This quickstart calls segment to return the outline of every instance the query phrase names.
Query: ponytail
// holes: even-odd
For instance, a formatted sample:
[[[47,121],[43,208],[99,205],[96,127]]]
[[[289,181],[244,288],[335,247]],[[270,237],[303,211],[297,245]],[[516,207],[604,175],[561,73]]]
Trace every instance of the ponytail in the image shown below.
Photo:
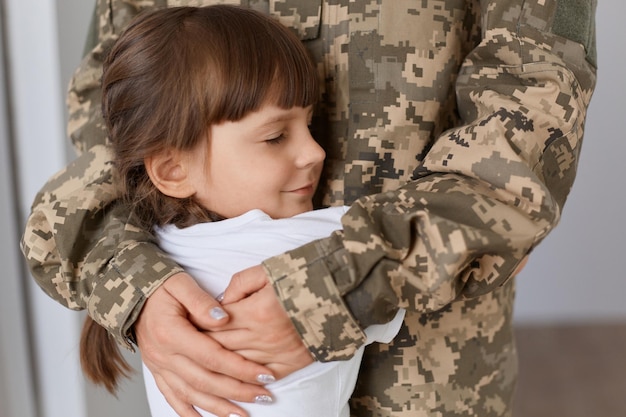
[[[118,345],[108,333],[106,329],[95,322],[89,315],[84,321],[80,339],[80,359],[81,367],[87,379],[97,385],[104,386],[110,394],[116,395],[119,385],[120,379],[129,377],[133,370],[121,353]]]

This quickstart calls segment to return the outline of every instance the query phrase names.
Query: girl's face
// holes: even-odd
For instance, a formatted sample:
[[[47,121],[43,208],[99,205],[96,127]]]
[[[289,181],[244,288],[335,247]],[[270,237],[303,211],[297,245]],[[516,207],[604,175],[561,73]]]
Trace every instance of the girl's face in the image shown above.
[[[313,109],[298,107],[284,109],[271,105],[264,105],[261,109],[236,122],[226,122],[211,126],[209,143],[189,156],[191,181],[195,182],[196,198],[205,208],[228,218],[240,215],[252,209],[260,209],[273,218],[289,217],[312,209],[312,198],[319,181],[325,153],[310,134],[308,127]]]

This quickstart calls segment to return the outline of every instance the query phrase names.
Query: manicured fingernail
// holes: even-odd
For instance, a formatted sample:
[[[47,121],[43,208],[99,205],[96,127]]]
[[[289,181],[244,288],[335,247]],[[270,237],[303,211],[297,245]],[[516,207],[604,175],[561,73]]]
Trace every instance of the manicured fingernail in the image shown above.
[[[224,300],[225,294],[223,291],[222,293],[221,293],[216,297],[216,301],[220,302],[220,303]]]
[[[255,403],[258,404],[272,404],[274,400],[273,399],[271,396],[267,395],[259,395],[255,397]]]
[[[243,417],[239,414],[233,413],[231,413],[227,416],[230,417]]]
[[[226,317],[227,317],[227,313],[221,308],[219,307],[215,307],[210,310],[210,315],[213,319],[218,320],[220,320]]]
[[[276,380],[274,376],[269,374],[259,374],[257,377],[257,381],[264,384],[267,384],[275,382]]]

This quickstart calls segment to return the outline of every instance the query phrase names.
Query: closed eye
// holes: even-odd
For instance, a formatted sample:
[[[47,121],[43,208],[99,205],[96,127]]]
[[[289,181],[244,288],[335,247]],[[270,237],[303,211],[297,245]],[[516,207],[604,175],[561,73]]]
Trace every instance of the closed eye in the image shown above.
[[[265,142],[271,145],[274,145],[279,144],[285,139],[285,135],[283,134],[282,134],[278,136],[270,139],[267,139]]]

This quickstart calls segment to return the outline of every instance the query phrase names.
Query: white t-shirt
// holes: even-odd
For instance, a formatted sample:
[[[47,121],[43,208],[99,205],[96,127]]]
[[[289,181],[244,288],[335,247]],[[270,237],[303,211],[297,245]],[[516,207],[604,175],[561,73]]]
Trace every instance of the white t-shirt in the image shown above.
[[[304,213],[291,218],[273,219],[260,210],[252,210],[238,217],[216,222],[198,224],[181,230],[171,225],[157,230],[160,247],[171,255],[203,288],[214,296],[224,291],[233,274],[246,268],[260,264],[263,260],[300,246],[313,240],[329,236],[331,232],[341,228],[340,219],[348,207],[334,207]],[[316,362],[274,383],[267,385],[274,398],[274,403],[270,405],[237,403],[253,417],[349,417],[348,401],[354,389],[363,352],[361,347],[351,360],[322,363]],[[144,379],[152,417],[173,417],[177,415],[159,391],[149,370],[144,366]],[[400,310],[390,323],[366,327],[367,343],[378,342],[389,343],[399,330],[404,316],[404,310]],[[206,411],[198,410],[202,416],[214,416]]]

